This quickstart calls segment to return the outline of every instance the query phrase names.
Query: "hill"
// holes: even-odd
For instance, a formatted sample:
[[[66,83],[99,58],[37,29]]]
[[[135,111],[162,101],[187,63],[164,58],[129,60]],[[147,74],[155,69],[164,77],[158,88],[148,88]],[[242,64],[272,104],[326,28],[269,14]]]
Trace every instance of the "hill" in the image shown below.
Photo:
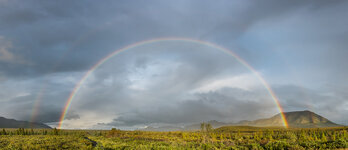
[[[313,112],[306,110],[304,111],[285,112],[284,115],[288,123],[289,127],[309,128],[314,127],[336,127],[341,126]],[[283,126],[283,122],[280,114],[278,114],[270,118],[254,120],[255,121],[242,121],[238,123],[237,124],[237,125],[258,126]]]
[[[165,126],[155,127],[149,126],[143,129],[139,129],[142,131],[180,131],[185,130],[181,127],[171,126]]]
[[[143,129],[139,129],[142,131],[191,131],[200,130],[201,128],[201,124],[199,123],[195,123],[197,124],[191,124],[183,126],[173,126],[175,125],[169,126],[163,126],[155,127],[149,126]],[[221,122],[214,120],[210,120],[212,121],[204,122],[210,124],[211,124],[213,128],[218,128],[223,126],[234,125],[231,123],[227,123]]]
[[[204,123],[210,124],[213,128],[218,128],[224,126],[232,125],[232,123],[227,123],[221,122],[214,120],[209,121]],[[189,131],[196,130],[200,130],[201,128],[201,124],[191,124],[193,125],[188,125],[184,127],[184,129]]]
[[[304,111],[285,112],[284,115],[288,123],[289,127],[298,128],[310,128],[331,127],[339,127],[342,125],[339,125],[313,112],[306,110]],[[280,114],[277,114],[272,117],[263,119],[260,119],[252,121],[244,120],[237,123],[226,123],[213,120],[211,121],[205,122],[211,124],[213,128],[227,127],[233,127],[231,126],[237,127],[232,129],[236,129],[241,130],[241,128],[254,129],[253,127],[271,127],[278,128],[283,126],[283,122]],[[140,130],[147,131],[187,131],[200,130],[200,124],[190,124],[192,125],[187,125],[182,127],[172,126],[164,126],[155,128],[153,127],[148,127]],[[226,129],[222,129],[220,130],[224,130]]]
[[[52,128],[47,125],[42,123],[33,122],[23,121],[18,121],[13,119],[9,119],[2,117],[0,117],[0,128]]]

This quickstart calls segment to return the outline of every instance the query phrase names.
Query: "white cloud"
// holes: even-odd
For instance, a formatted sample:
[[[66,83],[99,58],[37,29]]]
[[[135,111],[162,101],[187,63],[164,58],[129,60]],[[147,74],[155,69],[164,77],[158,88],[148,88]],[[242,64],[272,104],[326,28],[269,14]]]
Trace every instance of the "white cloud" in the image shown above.
[[[65,119],[62,125],[62,128],[67,129],[72,129],[76,128],[83,129],[88,129],[92,128],[98,123],[107,123],[112,121],[115,116],[113,115],[103,115],[101,118],[100,114],[99,114],[92,112],[84,111],[82,115],[76,120],[77,119],[71,119],[69,120]]]
[[[5,38],[1,36],[0,37],[0,61],[6,62],[10,62],[14,61],[14,56],[8,49],[12,47],[12,43],[9,41],[5,40]]]
[[[201,93],[212,92],[225,88],[238,88],[249,91],[253,89],[252,88],[257,86],[261,84],[253,74],[244,74],[242,75],[235,76],[219,79],[217,79],[213,81],[210,81],[207,83],[198,88],[193,90],[192,92],[195,93]]]
[[[149,64],[145,67],[139,67],[137,68],[129,74],[128,79],[131,83],[129,86],[130,89],[143,91],[163,82],[163,79],[167,79],[167,77],[171,75],[172,71],[173,70],[181,65],[181,63],[164,60],[165,61],[158,62],[154,62]]]
[[[9,50],[12,48],[13,48],[12,42],[6,39],[5,37],[1,36],[0,37],[0,62],[13,63],[22,64],[26,64],[24,63],[31,64],[26,60],[25,60],[19,56],[15,55],[14,53]]]
[[[26,96],[31,95],[30,93],[26,92],[22,93],[18,93],[15,97],[22,97]]]

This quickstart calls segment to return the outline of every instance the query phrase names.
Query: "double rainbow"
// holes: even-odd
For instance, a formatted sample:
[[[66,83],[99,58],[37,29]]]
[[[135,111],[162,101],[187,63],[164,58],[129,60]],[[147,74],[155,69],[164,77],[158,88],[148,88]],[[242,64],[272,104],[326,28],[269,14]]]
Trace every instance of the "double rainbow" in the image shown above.
[[[108,55],[99,61],[88,70],[81,79],[75,86],[68,99],[66,102],[61,114],[59,123],[58,128],[61,128],[72,101],[82,85],[92,72],[93,72],[100,66],[106,62],[113,57],[125,51],[130,50],[137,47],[153,43],[159,42],[170,41],[174,41],[187,42],[199,44],[213,48],[221,51],[233,57],[240,63],[250,70],[259,80],[267,90],[270,95],[274,101],[280,113],[281,117],[284,127],[288,128],[288,124],[283,112],[283,108],[281,106],[279,102],[279,100],[270,86],[260,74],[251,66],[244,60],[236,54],[231,51],[231,50],[209,42],[198,40],[186,38],[157,38],[159,39],[154,39],[142,41],[132,44],[117,50]]]

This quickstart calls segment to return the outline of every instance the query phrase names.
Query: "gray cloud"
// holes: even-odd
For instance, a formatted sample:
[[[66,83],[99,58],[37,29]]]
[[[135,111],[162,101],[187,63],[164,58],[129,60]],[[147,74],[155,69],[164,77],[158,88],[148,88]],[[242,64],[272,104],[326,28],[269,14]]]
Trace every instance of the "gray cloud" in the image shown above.
[[[246,79],[236,79],[241,83],[246,82],[251,79],[256,78],[242,65],[232,57],[214,49],[203,46],[197,46],[197,44],[182,42],[163,42],[161,43],[151,44],[139,47],[116,56],[101,66],[85,81],[83,86],[76,95],[70,109],[75,110],[79,115],[82,120],[74,120],[77,122],[93,116],[97,116],[102,115],[114,121],[110,122],[106,121],[98,123],[106,125],[131,126],[154,123],[188,123],[205,121],[209,120],[238,121],[242,119],[254,119],[271,115],[278,112],[266,90],[262,87],[260,82],[254,83],[256,88],[250,91],[245,90],[238,88],[224,88],[228,85],[221,85],[222,89],[217,92],[194,92],[194,90],[221,78],[228,78],[239,76],[248,75]],[[215,58],[220,58],[217,62]],[[269,111],[261,113],[264,110]],[[142,65],[138,64],[142,61]]]
[[[272,101],[266,96],[256,92],[245,91],[241,89],[235,89],[225,88],[220,91],[198,94],[198,99],[192,100],[188,100],[183,102],[165,106],[161,104],[149,106],[148,108],[126,113],[121,113],[120,116],[113,121],[107,124],[112,126],[123,127],[138,125],[161,124],[173,124],[199,122],[211,120],[217,120],[229,122],[234,122],[247,119],[251,120],[264,117],[269,117],[278,112]],[[348,104],[345,101],[348,97],[346,93],[338,93],[325,88],[324,93],[303,87],[291,85],[283,85],[281,86],[277,86],[275,89],[281,101],[283,108],[287,111],[310,110],[318,113],[337,123],[347,123],[343,119],[348,112],[345,108]],[[269,113],[265,113],[264,109],[270,111]],[[342,110],[339,112],[336,110]]]
[[[348,94],[344,92],[340,92],[340,90],[333,89],[327,87],[315,90],[304,87],[293,85],[283,85],[275,88],[276,92],[279,96],[283,106],[286,111],[306,110],[310,110],[318,113],[331,120],[339,123],[343,122],[345,117],[348,112],[347,106],[348,104],[347,100],[348,98]]]
[[[277,0],[255,1],[188,1],[184,0],[174,1],[110,1],[103,3],[92,1],[79,2],[71,1],[15,1],[0,1],[0,88],[1,115],[29,121],[37,99],[40,98],[40,108],[36,119],[43,122],[56,122],[65,102],[74,86],[88,69],[101,59],[117,49],[142,40],[164,37],[185,37],[209,41],[231,49],[249,63],[272,85],[280,85],[274,87],[287,110],[313,109],[339,122],[347,112],[346,105],[346,76],[347,38],[347,20],[343,14],[347,14],[347,2],[342,0],[311,0],[307,1],[297,0],[289,1]],[[95,112],[110,114],[102,123],[112,122],[113,125],[133,125],[151,122],[174,123],[215,119],[238,121],[241,118],[257,118],[271,115],[277,111],[265,113],[261,109],[273,109],[272,102],[265,96],[266,92],[260,88],[246,90],[241,88],[225,89],[196,95],[188,92],[194,89],[221,79],[249,74],[250,71],[226,54],[220,53],[202,46],[185,43],[158,43],[122,53],[98,68],[86,81],[77,94],[66,119],[84,120],[84,113]],[[157,104],[154,110],[148,104]],[[229,110],[224,106],[229,106],[234,110]],[[243,109],[256,111],[244,112]],[[272,103],[261,103],[268,100]]]
[[[74,75],[73,77],[69,77],[65,75],[59,74],[54,74],[56,75],[44,76],[39,78],[27,79],[6,80],[0,83],[0,88],[4,90],[0,91],[1,102],[0,111],[1,116],[3,116],[20,120],[46,122],[58,122],[65,102],[75,82],[75,78],[81,75]],[[76,119],[79,117],[73,110],[65,117],[68,119]]]
[[[47,123],[48,122],[58,122],[62,113],[61,104],[57,103],[56,101],[61,99],[60,97],[53,99],[54,95],[55,94],[49,94],[50,98],[51,101],[47,101],[47,100],[40,103],[38,107],[35,107],[35,100],[38,98],[33,95],[23,96],[22,96],[14,98],[7,102],[3,102],[7,107],[12,108],[17,108],[15,109],[6,109],[6,112],[1,113],[3,114],[7,114],[6,116],[20,120],[32,121],[39,122]],[[73,111],[66,116],[66,119],[78,119],[79,117],[80,116]],[[54,104],[49,104],[52,103]]]
[[[153,1],[148,3],[143,1],[134,2],[122,1],[106,3],[95,5],[92,0],[82,3],[64,1],[54,2],[28,1],[24,2],[18,1],[9,1],[2,5],[0,19],[1,35],[13,41],[14,46],[13,49],[21,50],[21,54],[34,63],[32,66],[13,66],[14,69],[1,67],[7,70],[4,74],[17,75],[38,75],[53,72],[77,71],[87,69],[99,59],[113,50],[136,41],[157,37],[170,36],[180,36],[196,38],[200,38],[216,42],[228,46],[235,41],[236,37],[241,35],[250,27],[264,20],[279,20],[285,14],[297,11],[302,8],[308,9],[314,11],[342,3],[342,1],[271,1],[255,2],[229,1],[214,3],[214,5],[209,1],[204,1],[199,3],[183,1],[166,3],[158,1]],[[21,72],[17,70],[27,70]]]
[[[167,104],[165,102],[155,105],[149,105],[148,108],[139,109],[126,113],[122,114],[112,122],[107,124],[113,126],[124,127],[136,125],[163,124],[197,123],[205,121],[214,120],[229,122],[235,122],[247,119],[252,120],[261,117],[265,117],[272,113],[276,113],[276,109],[270,100],[260,98],[265,95],[258,95],[260,99],[246,99],[246,97],[239,97],[237,98],[227,94],[219,92],[214,92],[199,94],[195,100],[187,100],[180,102],[174,102]],[[246,95],[251,94],[256,94],[238,89],[229,88],[223,90],[226,92],[235,93],[244,92]],[[268,109],[269,113],[263,111]]]

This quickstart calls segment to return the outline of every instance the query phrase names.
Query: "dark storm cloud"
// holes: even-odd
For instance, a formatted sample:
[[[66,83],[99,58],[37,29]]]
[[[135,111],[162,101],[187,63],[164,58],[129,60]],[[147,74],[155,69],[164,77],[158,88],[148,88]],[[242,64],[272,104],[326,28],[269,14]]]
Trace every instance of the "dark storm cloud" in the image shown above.
[[[0,83],[0,88],[2,89],[0,93],[1,101],[0,112],[1,116],[12,118],[20,120],[45,122],[55,122],[59,121],[60,116],[62,112],[62,108],[72,88],[74,83],[73,79],[70,79],[71,77],[64,75],[55,74],[50,76],[41,76],[40,78],[24,79],[10,80],[6,80]],[[65,117],[71,119],[75,119],[79,117],[73,110]]]
[[[305,7],[316,10],[333,5],[338,4],[343,1],[259,1],[255,2],[245,1],[224,1],[213,3],[210,1],[201,1],[197,3],[194,1],[178,1],[174,2],[152,1],[151,2],[143,1],[132,2],[126,1],[110,1],[107,3],[97,3],[93,1],[86,1],[82,3],[71,1],[34,1],[7,1],[0,5],[0,28],[1,26],[0,35],[11,41],[15,46],[10,50],[15,52],[19,55],[33,64],[31,65],[11,65],[0,63],[3,74],[22,76],[31,75],[37,75],[55,72],[77,71],[86,69],[113,50],[136,41],[157,37],[170,36],[180,36],[204,39],[217,42],[227,46],[252,25],[260,21],[275,18],[280,18],[283,14],[292,12]]]
[[[276,84],[295,85],[274,87],[287,110],[301,110],[309,107],[322,112],[329,117],[338,120],[347,113],[346,102],[347,96],[344,91],[348,74],[346,67],[348,31],[346,27],[348,23],[346,16],[348,2],[341,0],[311,0],[307,1],[297,0],[235,1],[188,1],[184,0],[174,1],[163,1],[159,0],[149,1],[107,1],[102,3],[90,0],[82,2],[72,1],[40,1],[36,0],[20,1],[0,1],[0,88],[0,102],[4,104],[1,113],[14,118],[29,120],[37,96],[45,89],[37,118],[43,122],[57,122],[63,106],[71,91],[84,72],[99,60],[115,50],[138,41],[161,37],[185,37],[210,41],[231,49],[247,61],[271,83]],[[181,58],[168,64],[157,65],[152,52],[147,55],[145,51],[134,51],[119,57],[94,74],[77,96],[84,100],[78,103],[77,111],[68,113],[67,119],[82,119],[83,110],[96,110],[102,112],[114,111],[120,114],[111,125],[132,125],[148,123],[175,123],[227,118],[234,121],[250,116],[251,119],[268,116],[274,113],[264,114],[262,109],[270,109],[271,104],[262,102],[259,91],[229,90],[219,93],[206,93],[185,101],[177,101],[181,92],[191,90],[229,73],[244,74],[245,70],[238,68],[238,63],[226,61],[232,59],[219,57],[210,53],[192,53],[180,50]],[[129,79],[130,75],[141,74],[151,66],[156,66],[169,72],[164,78],[158,71],[148,76],[157,84],[143,94],[129,86],[135,82]],[[164,54],[155,54],[161,61],[175,55],[169,51],[179,51],[173,47]],[[158,108],[149,110],[144,107],[147,101],[159,103]],[[145,100],[135,107],[131,105],[141,98]],[[231,106],[231,111],[220,111],[226,106]],[[226,66],[239,69],[229,70]],[[179,62],[176,67],[169,65]],[[250,102],[253,98],[261,101]],[[243,108],[250,108],[248,113]],[[329,93],[322,94],[324,90]],[[154,51],[160,51],[154,47]],[[141,80],[134,77],[136,81]]]
[[[191,45],[195,46],[197,44],[177,43],[177,45],[160,50],[150,45],[139,48],[117,56],[101,66],[94,72],[91,78],[84,83],[86,86],[81,89],[77,99],[81,99],[79,106],[85,109],[95,109],[100,107],[101,111],[109,111],[108,106],[112,109],[117,106],[110,105],[105,106],[106,103],[113,103],[118,102],[117,105],[121,105],[123,101],[131,105],[132,103],[128,102],[132,95],[143,95],[142,99],[151,99],[160,101],[164,103],[161,99],[174,100],[184,91],[186,92],[206,82],[229,72],[236,75],[250,72],[238,63],[234,58],[216,50],[210,49],[205,50],[207,47],[191,49]],[[150,85],[144,85],[148,90],[134,91],[130,85],[135,84],[135,86],[143,82]],[[137,104],[141,96],[133,101]],[[127,107],[123,107],[119,109],[127,109]],[[219,61],[214,60],[220,57]],[[229,64],[227,68],[225,64]],[[160,44],[154,45],[157,47]],[[140,66],[139,62],[143,63]],[[162,58],[164,57],[171,57],[169,58]]]
[[[8,107],[17,108],[15,109],[10,109],[5,112],[2,113],[5,114],[9,114],[6,116],[20,120],[32,121],[39,122],[47,123],[48,122],[58,122],[62,113],[61,105],[59,101],[62,97],[57,97],[55,94],[49,94],[50,99],[45,101],[41,102],[37,108],[35,106],[35,102],[38,98],[34,95],[32,95],[22,96],[14,98],[7,102],[2,103]],[[66,119],[77,119],[80,117],[74,112],[70,112],[66,117]],[[58,96],[65,94],[66,93],[61,93],[60,92]]]
[[[263,100],[261,96],[254,92],[256,91],[251,92],[240,89],[230,88],[226,88],[219,91],[200,94],[196,100],[188,100],[183,102],[165,106],[167,105],[160,104],[151,106],[151,109],[133,110],[132,112],[120,113],[119,116],[114,121],[107,124],[112,126],[121,127],[138,125],[163,124],[169,124],[190,123],[194,122],[198,123],[203,121],[216,120],[228,122],[235,122],[246,119],[251,120],[260,118],[269,117],[277,113],[277,109],[271,100],[265,96]],[[337,123],[345,123],[346,120],[342,120],[348,112],[345,108],[348,104],[345,100],[348,98],[348,94],[344,93],[339,93],[326,89],[324,91],[317,91],[298,86],[290,85],[283,85],[275,87],[275,90],[279,97],[283,108],[287,111],[295,111],[308,110],[313,111]],[[265,114],[266,109],[269,113]],[[261,99],[257,101],[256,97]],[[337,110],[343,110],[338,113]],[[255,97],[249,95],[256,95]]]
[[[205,121],[216,120],[228,122],[236,122],[242,120],[248,119],[250,120],[262,117],[269,117],[269,115],[276,112],[276,107],[270,99],[262,99],[263,95],[257,95],[259,99],[250,99],[249,95],[255,95],[255,92],[246,91],[241,89],[231,88],[226,88],[221,91],[197,94],[197,99],[191,100],[187,100],[180,102],[169,103],[164,102],[149,106],[150,108],[146,108],[134,110],[132,112],[122,113],[112,122],[107,124],[120,127],[124,126],[147,125],[155,123],[158,124],[169,124],[192,123],[197,123]],[[242,93],[235,97],[235,95],[230,93]],[[270,113],[264,113],[266,109]],[[229,95],[225,93],[229,91]]]

